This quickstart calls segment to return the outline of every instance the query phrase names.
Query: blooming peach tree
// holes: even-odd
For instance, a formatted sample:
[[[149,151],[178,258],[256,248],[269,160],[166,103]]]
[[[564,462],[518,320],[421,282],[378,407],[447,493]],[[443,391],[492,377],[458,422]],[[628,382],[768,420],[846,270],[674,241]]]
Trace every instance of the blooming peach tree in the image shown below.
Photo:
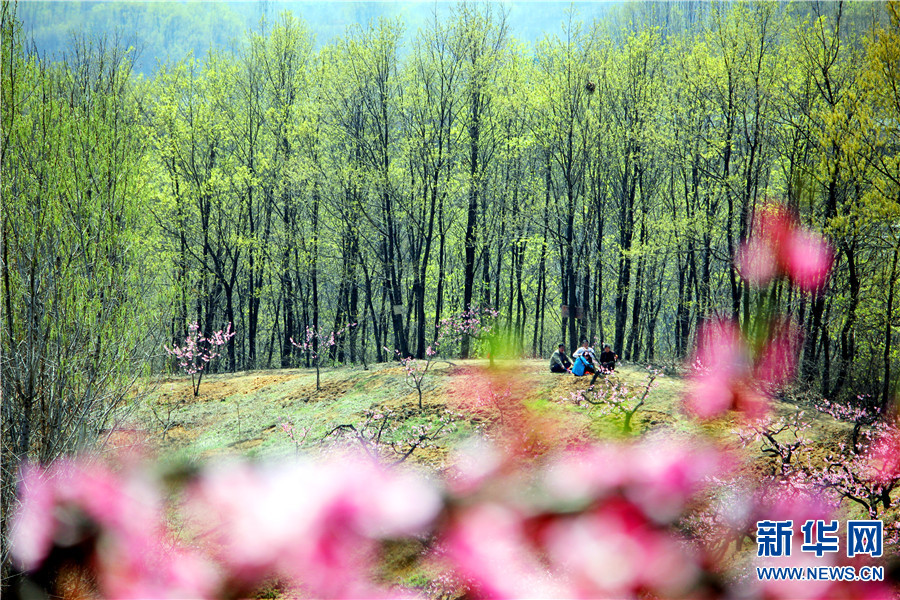
[[[287,419],[283,419],[278,423],[282,431],[291,441],[294,444],[297,455],[301,453],[301,446],[306,439],[310,431],[309,427],[304,428],[302,431],[302,436],[291,420]]]
[[[573,391],[566,399],[578,406],[586,405],[590,407],[590,412],[599,409],[601,415],[614,414],[619,415],[623,418],[622,427],[622,433],[632,433],[632,421],[637,412],[644,406],[651,391],[656,387],[655,383],[661,372],[648,366],[648,377],[642,388],[633,391],[624,381],[618,380],[604,379],[600,385]]]
[[[461,414],[446,410],[439,411],[435,418],[423,421],[405,418],[401,411],[391,409],[379,408],[366,411],[364,419],[356,424],[340,424],[331,429],[323,438],[323,442],[332,441],[339,443],[345,440],[355,441],[370,459],[398,464],[404,462],[417,450],[435,446],[441,436],[458,430],[460,422],[465,418]]]
[[[496,326],[496,321],[500,312],[490,308],[473,308],[456,315],[442,319],[440,323],[436,345],[445,350],[467,338],[485,342],[488,347],[488,356],[493,367],[496,348],[498,330]]]
[[[189,332],[182,346],[175,345],[171,348],[164,346],[167,353],[175,357],[181,369],[192,378],[192,388],[194,397],[199,396],[199,389],[203,374],[214,359],[221,355],[220,350],[235,334],[230,323],[223,329],[215,332],[208,336],[203,335],[197,322],[189,324]]]
[[[320,383],[320,370],[321,358],[327,351],[336,346],[341,335],[347,328],[342,328],[336,331],[317,330],[311,327],[306,327],[305,339],[297,343],[291,336],[290,341],[292,345],[308,355],[316,369],[316,387],[317,391],[321,390]],[[354,327],[357,323],[353,323],[348,327]]]
[[[822,403],[817,408],[839,420],[851,420],[855,422],[854,433],[850,443],[840,442],[836,450],[829,451],[824,458],[824,466],[812,472],[818,486],[837,495],[839,501],[847,500],[863,508],[872,519],[896,506],[898,498],[892,498],[893,491],[900,487],[900,427],[889,417],[875,413],[874,418],[858,415],[860,410],[834,403]],[[865,427],[859,424],[865,420],[869,422]]]
[[[425,353],[425,359],[419,360],[410,356],[406,357],[400,357],[400,351],[394,351],[399,358],[401,366],[406,370],[406,383],[417,391],[418,395],[418,408],[423,409],[423,383],[434,358],[437,353],[436,349],[432,346],[427,346]]]

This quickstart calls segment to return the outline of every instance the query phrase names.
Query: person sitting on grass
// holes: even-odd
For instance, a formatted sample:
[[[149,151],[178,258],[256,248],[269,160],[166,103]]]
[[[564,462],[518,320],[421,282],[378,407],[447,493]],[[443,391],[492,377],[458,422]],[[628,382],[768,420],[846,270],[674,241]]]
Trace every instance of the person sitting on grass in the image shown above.
[[[581,339],[581,346],[573,352],[573,360],[583,356],[585,361],[590,368],[589,371],[593,373],[596,369],[596,359],[593,348],[589,347],[587,339]]]
[[[616,362],[618,360],[618,356],[613,352],[608,344],[605,344],[599,358],[600,367],[608,371],[614,371]]]
[[[594,362],[594,356],[593,349],[589,347],[587,339],[582,339],[580,347],[573,352],[573,357],[574,363],[572,371],[575,375],[582,375],[586,373],[596,373],[597,371]]]
[[[557,351],[554,352],[550,360],[550,371],[556,373],[562,373],[571,372],[572,363],[565,353],[565,347],[563,344],[559,344]]]

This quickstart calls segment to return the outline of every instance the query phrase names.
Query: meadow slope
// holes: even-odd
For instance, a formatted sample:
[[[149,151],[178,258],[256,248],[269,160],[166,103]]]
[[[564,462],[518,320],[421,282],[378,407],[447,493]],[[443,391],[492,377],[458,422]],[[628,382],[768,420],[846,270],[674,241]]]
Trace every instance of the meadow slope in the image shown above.
[[[503,388],[534,411],[550,416],[573,436],[620,437],[622,417],[571,402],[572,394],[589,386],[590,378],[548,373],[544,360],[525,360],[499,364],[492,372],[485,360],[435,361],[423,382],[423,408],[419,410],[417,390],[409,385],[405,369],[395,363],[321,369],[321,390],[316,390],[314,369],[263,370],[205,376],[198,397],[193,396],[189,377],[157,379],[143,383],[136,402],[120,411],[119,422],[147,432],[152,446],[163,456],[181,460],[196,460],[233,455],[276,457],[319,448],[335,437],[335,428],[351,425],[361,429],[372,414],[388,414],[401,430],[438,425],[442,416],[458,424],[437,434],[430,447],[416,449],[410,459],[434,467],[441,467],[448,448],[492,420],[490,402],[479,404],[479,396],[484,396],[485,376],[494,388]],[[726,441],[733,441],[733,421],[725,420],[706,425],[697,424],[682,413],[679,402],[687,384],[681,377],[659,374],[643,406],[634,418],[634,434],[661,428],[684,432],[701,432]],[[849,427],[820,414],[810,435],[824,446],[832,447],[846,435]],[[626,385],[631,394],[643,394],[648,378],[646,367],[622,364],[609,381]],[[786,401],[775,404],[775,413],[789,415],[801,408]],[[290,423],[294,429],[293,441],[281,424]],[[764,463],[766,458],[758,453],[754,458]]]

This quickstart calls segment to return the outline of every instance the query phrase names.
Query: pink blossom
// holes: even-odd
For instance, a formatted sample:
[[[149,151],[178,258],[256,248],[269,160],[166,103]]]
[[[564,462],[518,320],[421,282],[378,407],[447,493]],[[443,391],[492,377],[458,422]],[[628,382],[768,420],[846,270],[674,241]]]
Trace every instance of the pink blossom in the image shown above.
[[[160,501],[156,487],[141,470],[119,474],[96,462],[60,460],[47,469],[28,467],[23,472],[23,507],[13,521],[12,557],[25,570],[37,569],[54,546],[64,553],[77,545],[79,554],[87,551],[98,575],[97,580],[102,596],[119,598],[168,597],[210,597],[218,584],[218,574],[206,561],[163,541],[164,533]],[[184,565],[191,565],[190,573],[184,570]]]
[[[817,292],[822,290],[827,282],[833,259],[833,252],[830,246],[821,235],[807,230],[795,229],[781,248],[785,272],[788,276],[798,287],[807,292]]]
[[[440,536],[442,553],[469,582],[477,595],[503,597],[538,596],[588,597],[635,596],[643,590],[657,596],[684,594],[696,584],[701,572],[699,561],[667,527],[682,514],[687,503],[723,465],[714,451],[698,449],[684,443],[657,439],[631,444],[603,444],[545,455],[535,482],[528,475],[528,462],[490,461],[490,483],[470,485],[480,477],[468,477],[466,486],[454,488],[469,498],[482,496],[492,499],[472,506],[468,501],[460,513],[455,513]]]
[[[782,257],[781,250],[784,243],[796,226],[796,219],[783,207],[774,203],[769,203],[759,207],[754,216],[751,236],[736,253],[736,265],[742,277],[756,285],[763,286],[780,273]]]
[[[690,589],[701,572],[697,561],[687,547],[664,530],[657,529],[629,504],[617,499],[603,505],[598,509],[575,517],[558,519],[550,524],[545,535],[550,559],[558,571],[567,574],[577,597],[633,597],[642,590],[652,590],[653,595],[680,596]]]
[[[755,405],[747,394],[743,381],[749,376],[750,368],[748,352],[736,323],[723,319],[714,319],[703,324],[698,334],[698,341],[693,362],[694,370],[684,402],[687,411],[701,419],[715,418],[734,408]]]
[[[653,437],[632,448],[625,463],[632,466],[628,472],[629,485],[625,495],[641,508],[648,517],[661,524],[673,521],[684,511],[687,504],[699,491],[708,487],[711,477],[720,475],[730,470],[733,462],[727,454],[710,446],[700,444],[696,441],[681,440],[674,438]]]
[[[453,492],[459,495],[471,494],[484,485],[499,472],[504,463],[504,457],[498,448],[483,438],[475,437],[466,441],[455,449],[451,455],[450,467],[447,474],[447,484]]]
[[[894,427],[883,427],[878,431],[877,436],[866,453],[867,475],[874,481],[883,485],[890,484],[900,478],[900,431]]]
[[[769,203],[760,207],[754,216],[751,236],[736,253],[735,266],[743,278],[754,285],[761,286],[768,284],[773,278],[784,275],[789,278],[791,282],[805,292],[818,292],[825,287],[832,264],[833,252],[830,246],[821,235],[801,226],[794,215],[780,205]]]
[[[739,248],[736,254],[735,264],[740,275],[747,281],[757,286],[763,286],[769,283],[777,274],[777,257],[771,244],[758,237],[754,236]]]
[[[189,325],[189,332],[183,347],[175,346],[171,348],[164,346],[166,352],[176,357],[180,367],[187,375],[191,375],[195,397],[199,392],[199,388],[205,366],[221,354],[217,348],[224,345],[236,334],[231,330],[230,322],[225,329],[214,333],[211,337],[204,337],[199,330],[199,324],[195,322]],[[195,382],[193,376],[199,373],[199,377]]]
[[[567,596],[565,589],[556,578],[552,576],[529,548],[522,514],[508,506],[485,503],[464,510],[454,517],[442,539],[441,546],[443,554],[452,565],[454,570],[474,586],[479,596],[497,598],[519,598],[532,597],[545,598]]]
[[[548,501],[566,506],[588,506],[595,498],[604,496],[624,486],[629,478],[629,457],[624,447],[611,443],[610,445],[593,445],[583,449],[564,453],[551,462],[540,475],[540,489]]]
[[[766,336],[755,350],[748,345],[735,322],[720,318],[705,322],[698,335],[698,345],[692,362],[693,368],[684,404],[688,412],[701,419],[717,418],[730,410],[738,410],[751,419],[759,418],[766,411],[768,388],[785,384],[794,374],[801,338],[799,329],[788,320],[770,322],[766,330]]]
[[[191,503],[196,523],[204,530],[214,534],[220,545],[218,556],[240,580],[251,586],[269,576],[278,575],[300,583],[313,596],[351,596],[370,595],[377,592],[365,578],[376,539],[410,535],[423,531],[440,509],[440,501],[435,489],[422,479],[412,475],[387,472],[370,462],[351,457],[340,457],[325,461],[300,461],[290,466],[270,465],[254,468],[246,464],[225,465],[206,474],[194,488]]]
[[[26,464],[23,468],[19,485],[21,502],[21,508],[14,518],[10,535],[11,554],[15,563],[23,570],[33,570],[39,567],[53,546],[57,525],[53,516],[55,497],[52,483],[48,481],[48,476],[45,471],[33,465]]]

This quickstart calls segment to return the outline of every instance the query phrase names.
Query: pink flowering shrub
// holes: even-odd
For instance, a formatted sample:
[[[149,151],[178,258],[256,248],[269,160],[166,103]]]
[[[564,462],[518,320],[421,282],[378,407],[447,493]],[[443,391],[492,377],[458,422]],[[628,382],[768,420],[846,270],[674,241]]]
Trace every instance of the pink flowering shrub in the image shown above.
[[[328,332],[324,330],[317,330],[311,327],[306,327],[305,339],[297,343],[291,336],[290,340],[291,344],[309,356],[316,369],[316,387],[317,391],[321,390],[320,381],[320,366],[322,356],[329,350],[336,346],[346,328]],[[353,323],[348,327],[355,327],[357,323]]]
[[[306,439],[310,431],[309,427],[304,428],[301,436],[300,433],[290,420],[281,420],[279,424],[282,431],[291,441],[294,445],[297,453],[299,455],[301,446]]]
[[[771,475],[783,477],[804,477],[805,471],[802,454],[808,451],[812,443],[809,434],[812,424],[808,419],[806,411],[799,411],[793,414],[776,418],[768,415],[745,422],[734,431],[743,446],[756,449],[762,455],[770,459],[773,464]]]
[[[167,353],[175,357],[181,369],[192,377],[192,385],[194,397],[199,395],[199,389],[203,374],[211,361],[221,355],[219,349],[227,344],[230,339],[235,335],[230,323],[222,330],[217,331],[207,337],[203,335],[197,322],[189,324],[189,332],[183,346],[164,347]]]
[[[644,406],[649,394],[655,387],[655,382],[661,371],[648,367],[648,378],[643,387],[633,391],[624,381],[604,378],[598,386],[592,386],[587,389],[571,392],[568,400],[578,406],[585,405],[589,406],[591,411],[599,408],[599,415],[607,415],[614,414],[622,417],[622,433],[632,433],[632,420],[637,412]]]
[[[445,410],[421,419],[408,419],[399,411],[391,409],[373,409],[365,412],[362,422],[341,424],[333,428],[324,436],[322,443],[336,445],[348,449],[361,449],[370,459],[380,462],[398,464],[405,461],[418,450],[436,446],[448,434],[458,431],[461,422],[465,420],[464,415]]]
[[[836,450],[829,451],[824,458],[824,465],[811,473],[820,487],[836,495],[839,501],[846,500],[855,505],[863,508],[869,517],[874,519],[898,504],[898,499],[891,496],[894,490],[900,487],[900,429],[895,423],[879,420],[861,432],[860,439],[853,443],[840,442]]]
[[[773,482],[790,480],[794,486],[802,482],[806,489],[828,498],[836,506],[841,505],[862,508],[869,518],[877,518],[898,504],[896,499],[891,496],[900,485],[900,427],[875,412],[821,399],[816,406],[818,410],[840,421],[854,421],[854,428],[849,441],[841,440],[813,459],[811,455],[814,445],[809,433],[812,427],[813,416],[803,410],[776,418],[767,416],[745,422],[735,431],[744,446],[758,445],[758,452],[772,460],[774,465],[770,474]]]
[[[490,308],[474,308],[441,320],[436,345],[446,352],[452,347],[461,343],[464,338],[483,342],[487,344],[487,352],[492,365],[495,354],[497,328],[495,322],[499,316],[499,312]]]
[[[418,405],[421,410],[423,407],[423,384],[430,367],[434,358],[437,354],[436,344],[435,346],[428,346],[425,351],[425,358],[421,360],[410,357],[402,357],[399,350],[395,351],[395,355],[399,358],[401,366],[406,370],[406,383],[417,391],[418,395]]]

